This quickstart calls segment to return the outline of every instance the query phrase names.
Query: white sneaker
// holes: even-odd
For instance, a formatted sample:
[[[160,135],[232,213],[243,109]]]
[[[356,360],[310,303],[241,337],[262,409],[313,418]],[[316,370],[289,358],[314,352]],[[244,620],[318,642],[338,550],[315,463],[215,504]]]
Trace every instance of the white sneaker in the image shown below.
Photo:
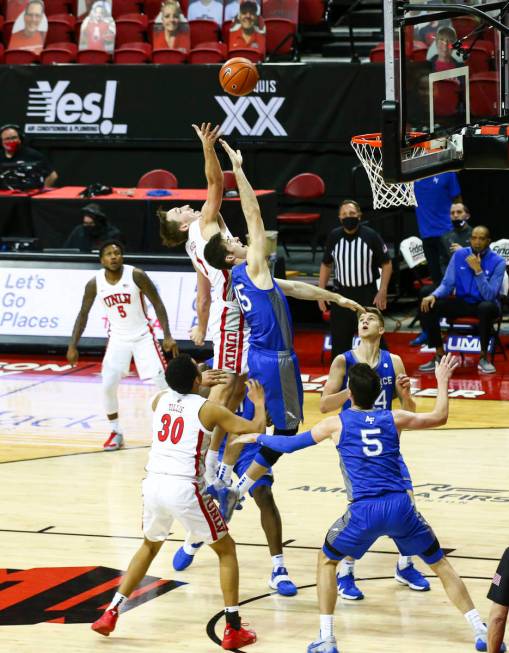
[[[114,431],[112,431],[108,439],[104,442],[103,447],[103,451],[116,451],[124,446],[124,439],[122,434]]]

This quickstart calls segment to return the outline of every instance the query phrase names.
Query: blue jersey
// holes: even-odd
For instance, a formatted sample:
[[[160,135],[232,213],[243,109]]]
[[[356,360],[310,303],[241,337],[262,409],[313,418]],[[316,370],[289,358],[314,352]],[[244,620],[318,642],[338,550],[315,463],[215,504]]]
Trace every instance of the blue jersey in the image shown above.
[[[362,411],[354,409],[350,409],[341,413],[342,431],[337,447],[340,460],[340,466],[349,500],[354,501],[364,498],[379,496],[388,492],[406,491],[407,487],[401,471],[400,461],[399,437],[391,410]]]
[[[391,409],[393,399],[395,392],[396,376],[391,356],[389,352],[385,350],[380,350],[379,360],[377,365],[374,369],[380,378],[381,386],[381,392],[374,403],[373,407],[383,409]],[[341,390],[346,389],[348,384],[348,372],[351,367],[359,362],[356,358],[353,349],[344,353],[346,369]],[[342,410],[345,410],[351,407],[351,401],[347,400],[343,405]]]
[[[232,271],[232,285],[250,330],[249,341],[250,345],[275,352],[280,351],[293,351],[293,329],[291,315],[286,298],[274,279],[273,288],[268,290],[258,289],[247,274],[247,264],[245,262],[234,267]]]

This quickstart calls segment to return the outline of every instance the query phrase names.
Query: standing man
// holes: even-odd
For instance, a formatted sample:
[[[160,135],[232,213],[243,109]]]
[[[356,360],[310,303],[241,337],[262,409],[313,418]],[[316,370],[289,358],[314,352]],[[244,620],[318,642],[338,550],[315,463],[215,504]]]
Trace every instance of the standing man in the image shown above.
[[[373,305],[382,311],[386,308],[388,287],[392,271],[392,265],[387,247],[378,233],[369,227],[360,224],[362,215],[359,204],[355,200],[345,199],[339,207],[339,218],[341,227],[334,229],[329,235],[320,269],[319,287],[326,289],[332,269],[334,263],[334,291],[362,305]],[[332,304],[330,322],[332,342],[332,361],[338,355],[350,349],[357,326],[356,314],[339,305]],[[321,312],[327,311],[326,301],[318,301]],[[379,268],[381,268],[380,290],[376,287],[379,276]]]
[[[146,469],[147,475],[142,484],[143,498],[143,513],[142,524],[144,541],[131,561],[126,574],[106,611],[92,626],[93,630],[105,636],[109,635],[115,628],[121,606],[142,580],[170,532],[173,523],[176,518],[188,533],[210,545],[219,558],[220,582],[225,604],[226,626],[221,646],[230,651],[256,642],[256,633],[242,627],[239,612],[239,572],[234,541],[228,533],[228,529],[214,501],[206,491],[203,460],[214,427],[219,424],[223,430],[230,430],[236,433],[246,433],[265,427],[265,416],[263,390],[255,381],[248,381],[248,393],[255,406],[254,418],[250,421],[238,417],[222,406],[199,395],[201,375],[190,356],[183,354],[169,362],[166,378],[169,387],[152,399],[152,444]]]
[[[369,365],[361,363],[354,365],[349,372],[349,390],[353,406],[339,415],[326,418],[308,431],[290,438],[251,434],[239,437],[239,443],[256,442],[280,452],[289,453],[311,446],[330,438],[338,450],[341,470],[351,503],[345,514],[333,523],[326,535],[322,550],[318,555],[317,586],[320,614],[320,637],[308,646],[307,653],[339,653],[334,632],[334,613],[337,597],[335,573],[337,564],[347,555],[360,559],[381,536],[392,536],[400,549],[408,554],[415,551],[439,578],[450,601],[463,615],[473,632],[476,651],[487,651],[487,631],[463,581],[446,558],[435,534],[422,515],[417,512],[406,490],[399,463],[401,431],[407,429],[430,429],[446,424],[448,416],[448,382],[458,364],[449,354],[436,366],[437,394],[434,409],[427,413],[415,413],[402,410],[379,410],[373,406],[381,390],[380,378]]]
[[[435,364],[445,354],[440,329],[440,317],[453,318],[468,316],[479,318],[480,354],[478,369],[481,373],[491,374],[496,372],[496,368],[488,359],[488,349],[494,321],[500,313],[500,297],[506,265],[504,259],[488,247],[491,241],[489,229],[485,226],[477,226],[472,230],[471,246],[457,250],[452,257],[440,285],[429,295],[422,299],[419,316],[423,329],[428,335],[428,345],[436,349],[435,357],[418,368],[422,372],[433,372]]]
[[[7,124],[0,127],[0,135],[2,146],[0,153],[0,188],[4,189],[25,190],[39,188],[44,186],[53,187],[59,175],[45,155],[34,149],[24,145],[21,127],[16,124]]]
[[[358,347],[338,356],[333,360],[320,402],[321,413],[344,411],[351,407],[348,386],[348,371],[357,363],[367,363],[380,377],[382,389],[373,406],[383,410],[390,410],[394,396],[398,397],[403,410],[415,412],[416,406],[411,394],[410,380],[406,373],[403,362],[400,357],[380,348],[380,344],[384,331],[384,319],[382,314],[376,307],[368,307],[358,317],[358,333],[361,341]],[[421,572],[414,567],[411,556],[400,554],[395,571],[395,580],[415,591],[426,591],[430,589],[430,584]],[[338,593],[342,598],[350,600],[361,600],[365,597],[356,585],[354,572],[355,560],[347,555],[341,562],[337,577]],[[399,460],[403,480],[407,490],[413,501],[413,487],[409,471],[401,454]]]
[[[448,261],[455,251],[462,248],[470,246],[470,240],[472,232],[472,228],[469,224],[470,217],[470,213],[466,205],[461,202],[454,202],[450,208],[450,215],[452,226],[452,230],[444,234],[442,237],[443,242],[448,255],[446,260]]]
[[[106,311],[109,323],[109,338],[102,364],[102,384],[104,404],[110,426],[110,435],[103,445],[105,451],[119,450],[123,445],[124,440],[119,421],[117,392],[120,381],[129,371],[131,360],[133,356],[140,379],[149,379],[161,390],[167,388],[165,377],[166,362],[146,312],[145,295],[152,304],[163,331],[163,350],[178,355],[178,347],[169,330],[167,313],[155,286],[144,271],[123,263],[123,245],[119,242],[113,241],[104,243],[99,252],[102,269],[87,283],[80,311],[77,317],[67,351],[67,360],[73,367],[77,363],[79,355],[77,347],[80,338],[86,327],[89,313],[96,297],[100,299]]]
[[[507,548],[504,553],[500,561],[493,579],[487,598],[493,601],[489,616],[488,629],[488,653],[496,653],[501,649],[503,642],[509,608],[509,548]]]

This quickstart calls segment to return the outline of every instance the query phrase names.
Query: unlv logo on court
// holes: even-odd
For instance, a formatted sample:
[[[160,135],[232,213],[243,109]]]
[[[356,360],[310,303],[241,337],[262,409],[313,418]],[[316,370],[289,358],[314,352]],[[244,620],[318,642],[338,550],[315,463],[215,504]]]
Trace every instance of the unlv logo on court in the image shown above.
[[[26,570],[0,569],[0,625],[24,625],[44,622],[61,623],[92,623],[98,618],[109,603],[123,576],[123,571],[105,567],[57,567],[53,568],[35,568]],[[185,583],[146,576],[128,601],[124,605],[121,611],[126,611],[179,587]]]
[[[221,107],[226,112],[226,117],[221,126],[220,130],[223,135],[229,135],[236,129],[242,136],[259,136],[268,131],[275,136],[287,136],[287,132],[277,118],[276,115],[285,101],[285,97],[272,97],[266,103],[262,98],[255,96],[243,97],[233,100],[228,96],[215,96],[215,99]],[[256,120],[253,125],[249,125],[244,115],[249,108],[255,109]]]

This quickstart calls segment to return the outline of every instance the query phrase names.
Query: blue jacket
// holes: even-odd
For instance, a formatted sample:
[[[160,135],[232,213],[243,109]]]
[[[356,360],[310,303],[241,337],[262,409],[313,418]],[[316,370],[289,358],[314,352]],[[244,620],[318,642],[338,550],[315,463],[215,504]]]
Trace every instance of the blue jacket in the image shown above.
[[[438,298],[444,298],[455,292],[456,297],[472,304],[488,301],[498,302],[498,298],[501,292],[506,265],[503,258],[488,248],[481,253],[481,261],[482,273],[475,274],[466,261],[467,257],[472,254],[472,247],[467,247],[456,251],[453,255],[440,285],[432,294]]]

